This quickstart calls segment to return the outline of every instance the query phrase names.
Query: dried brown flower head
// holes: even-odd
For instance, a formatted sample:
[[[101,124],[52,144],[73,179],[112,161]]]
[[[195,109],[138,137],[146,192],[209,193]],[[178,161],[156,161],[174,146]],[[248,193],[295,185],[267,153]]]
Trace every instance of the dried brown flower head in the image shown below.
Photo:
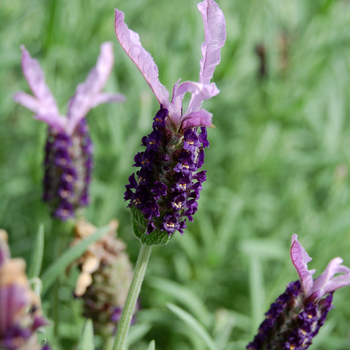
[[[120,239],[116,238],[116,231],[119,224],[117,220],[112,220],[109,224],[110,228],[109,232],[98,241],[90,245],[84,255],[78,259],[78,265],[81,271],[76,284],[75,294],[84,299],[84,315],[93,320],[94,324],[95,332],[104,335],[110,335],[114,332],[119,313],[124,306],[127,295],[133,274],[131,265],[128,255],[125,251],[126,247],[125,243]],[[79,219],[75,227],[76,238],[72,244],[77,244],[83,239],[93,234],[97,228],[83,219]]]

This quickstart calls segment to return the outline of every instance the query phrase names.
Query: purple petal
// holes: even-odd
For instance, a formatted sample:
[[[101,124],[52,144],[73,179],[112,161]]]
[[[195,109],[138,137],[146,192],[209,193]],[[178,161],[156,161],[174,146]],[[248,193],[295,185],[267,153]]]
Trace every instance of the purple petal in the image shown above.
[[[0,318],[0,334],[4,334],[7,329],[14,323],[16,319],[19,315],[21,310],[28,306],[30,302],[30,295],[27,287],[19,284],[12,284],[3,286],[0,287],[0,311],[1,309]]]
[[[44,74],[37,60],[32,58],[29,53],[24,46],[21,46],[22,54],[22,67],[23,73],[27,81],[29,86],[38,102],[41,106],[41,113],[49,113],[57,115],[59,113],[56,102],[50,90],[46,84]]]
[[[96,96],[95,97],[92,101],[91,106],[91,108],[93,108],[99,105],[104,103],[119,102],[125,102],[126,100],[125,96],[123,94],[117,93],[112,93],[104,92],[106,93],[101,93]]]
[[[13,95],[13,100],[18,103],[37,114],[33,117],[36,119],[42,121],[46,123],[57,130],[61,132],[65,130],[66,118],[62,117],[57,114],[53,114],[46,109],[32,96],[23,92],[19,92]]]
[[[217,95],[220,91],[216,87],[215,83],[207,84],[203,84],[189,81],[183,83],[178,86],[174,94],[173,103],[173,109],[170,111],[169,116],[176,125],[178,123],[180,118],[182,105],[182,101],[186,93],[191,93],[192,95],[187,111],[184,113],[184,117],[194,112],[198,111],[201,105],[202,101],[210,98]]]
[[[344,261],[339,257],[331,260],[327,266],[325,270],[315,281],[312,289],[312,293],[317,293],[321,297],[326,294],[334,291],[344,286],[350,285],[350,269],[347,267],[340,264]],[[336,276],[334,275],[339,273],[343,273],[343,275]]]
[[[176,95],[176,91],[181,80],[181,77],[175,84],[173,88],[172,94],[172,98],[171,103],[174,103],[174,100]]]
[[[98,96],[106,83],[112,69],[114,61],[112,42],[104,42],[100,48],[100,53],[96,65],[90,72],[84,83],[78,85],[75,94],[69,102],[68,111],[68,123],[66,132],[71,135],[77,125],[86,115],[91,108],[103,102],[98,101],[99,97]]]
[[[32,112],[40,114],[41,113],[45,113],[46,111],[45,107],[39,103],[37,99],[30,95],[24,92],[21,91],[16,93],[12,97],[15,102],[19,103],[26,108],[32,111]]]
[[[141,72],[149,86],[150,86],[159,103],[166,108],[169,102],[169,94],[165,87],[159,82],[158,75],[159,77],[158,69],[151,55],[142,46],[138,34],[128,28],[124,21],[124,13],[116,9],[115,10],[115,29],[116,35],[123,49]]]
[[[207,127],[212,125],[212,117],[213,115],[207,111],[203,109],[200,110],[192,113],[186,116],[186,117],[182,123],[182,129],[184,130],[188,128],[199,126],[207,126]]]
[[[226,25],[224,16],[217,3],[212,0],[207,0],[198,4],[197,6],[202,16],[205,30],[205,42],[202,44],[201,49],[203,57],[200,61],[200,72],[199,83],[209,83],[213,75],[215,67],[221,62],[220,51],[224,44],[226,39]]]
[[[42,115],[38,114],[34,116],[34,119],[42,121],[46,123],[55,129],[60,132],[65,132],[66,127],[67,123],[67,119],[68,118],[57,115],[42,114],[44,115]]]
[[[298,236],[295,233],[292,237],[292,242],[290,252],[291,259],[299,275],[300,279],[304,292],[305,296],[308,297],[312,293],[313,281],[312,275],[314,274],[316,270],[308,270],[307,263],[312,260],[297,239]]]

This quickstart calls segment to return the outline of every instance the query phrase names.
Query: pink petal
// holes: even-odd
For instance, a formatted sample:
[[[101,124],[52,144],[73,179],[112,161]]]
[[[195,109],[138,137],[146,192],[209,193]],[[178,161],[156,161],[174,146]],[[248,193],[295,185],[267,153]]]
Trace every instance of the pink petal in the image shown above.
[[[24,92],[20,91],[20,92],[15,93],[12,98],[16,102],[20,104],[31,111],[35,113],[44,113],[46,112],[46,108],[39,103],[37,99],[30,95]]]
[[[119,93],[110,93],[104,92],[106,93],[101,93],[95,96],[91,104],[91,108],[93,108],[99,105],[104,103],[119,102],[125,102],[126,99],[124,95]]]
[[[57,114],[55,114],[46,108],[41,104],[32,96],[24,92],[18,92],[13,95],[13,100],[28,109],[35,113],[34,119],[36,119],[44,122],[50,126],[58,131],[64,131],[66,123],[66,118],[62,117]]]
[[[191,93],[192,95],[187,111],[184,114],[184,116],[199,110],[203,100],[209,99],[212,97],[217,95],[220,91],[216,87],[215,83],[208,84],[204,84],[192,82],[188,81],[183,83],[178,86],[175,92],[173,99],[173,105],[177,111],[182,111],[182,101],[186,93]],[[176,123],[178,121],[172,119]],[[170,113],[170,118],[173,115]]]
[[[316,270],[308,270],[307,263],[312,260],[297,239],[298,236],[294,234],[292,237],[292,243],[291,247],[290,252],[291,259],[299,275],[300,279],[304,292],[305,296],[307,297],[311,294],[313,285],[313,280],[312,276]]]
[[[187,116],[182,123],[182,129],[186,129],[192,127],[201,126],[208,127],[212,125],[212,117],[213,115],[207,111],[203,109],[200,110],[192,113],[188,115]]]
[[[20,312],[29,305],[30,301],[28,289],[21,285],[11,284],[11,285],[0,286],[0,335],[3,335],[10,327],[15,325],[16,321],[21,322],[17,319],[21,316]]]
[[[38,114],[34,116],[34,119],[39,120],[46,123],[52,127],[56,130],[60,132],[64,132],[66,131],[67,119],[66,117],[58,115],[40,114]]]
[[[217,3],[212,0],[207,0],[198,4],[197,6],[202,16],[205,30],[205,42],[202,44],[201,49],[203,57],[200,61],[200,74],[199,83],[209,83],[214,74],[215,67],[221,62],[220,51],[224,44],[226,39],[226,25],[224,16]]]
[[[8,307],[9,309],[9,302],[10,288],[7,286],[2,286],[4,287],[0,287],[0,311],[1,309],[0,318],[0,335],[4,335],[8,327],[8,326],[10,318]]]
[[[171,103],[173,103],[176,96],[176,91],[178,87],[181,80],[181,77],[175,84],[173,88],[172,94],[172,98]]]
[[[185,113],[190,113],[199,110],[203,101],[211,98],[219,94],[220,90],[217,88],[215,83],[211,83],[209,84],[200,84],[202,85],[200,89],[198,90],[196,94],[192,95],[187,112]]]
[[[158,75],[159,77],[158,69],[151,55],[142,46],[138,34],[128,28],[124,21],[124,13],[116,9],[115,10],[115,29],[116,35],[122,47],[141,72],[149,86],[150,86],[155,96],[160,104],[166,107],[169,102],[169,94],[165,87],[159,82]]]
[[[347,285],[350,285],[350,269],[347,267],[340,264],[344,261],[339,257],[331,260],[327,266],[325,270],[315,281],[312,289],[312,293],[317,293],[321,297],[326,294],[335,291],[335,290]],[[334,275],[339,273],[343,273],[343,275],[336,276]]]
[[[72,134],[76,126],[86,115],[91,108],[99,104],[94,101],[98,99],[98,95],[105,85],[113,67],[114,60],[112,43],[106,42],[101,45],[100,53],[96,65],[90,72],[84,83],[78,85],[75,94],[70,100],[68,108],[68,118],[67,133]]]
[[[29,53],[24,46],[21,46],[22,54],[22,67],[23,73],[27,81],[29,86],[38,102],[45,111],[54,114],[59,114],[56,102],[50,90],[46,84],[44,74],[37,60],[32,58]]]

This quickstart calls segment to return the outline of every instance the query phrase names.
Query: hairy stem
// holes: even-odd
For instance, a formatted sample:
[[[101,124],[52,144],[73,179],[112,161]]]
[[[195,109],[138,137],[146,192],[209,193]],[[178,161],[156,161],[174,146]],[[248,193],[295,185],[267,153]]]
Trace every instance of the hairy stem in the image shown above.
[[[142,244],[134,271],[133,277],[128,294],[122,313],[121,317],[118,324],[117,332],[113,348],[113,350],[124,350],[130,325],[135,307],[141,288],[142,283],[143,281],[152,247],[145,244]]]

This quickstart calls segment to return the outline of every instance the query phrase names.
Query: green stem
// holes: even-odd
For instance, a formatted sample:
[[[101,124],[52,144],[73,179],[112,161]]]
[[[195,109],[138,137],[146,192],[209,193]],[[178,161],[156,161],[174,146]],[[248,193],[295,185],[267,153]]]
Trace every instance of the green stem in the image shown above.
[[[145,244],[142,244],[134,271],[133,277],[128,294],[122,313],[121,317],[118,324],[117,332],[113,348],[113,350],[124,350],[130,325],[134,311],[137,300],[139,295],[146,270],[150,254],[151,254],[152,247]]]

